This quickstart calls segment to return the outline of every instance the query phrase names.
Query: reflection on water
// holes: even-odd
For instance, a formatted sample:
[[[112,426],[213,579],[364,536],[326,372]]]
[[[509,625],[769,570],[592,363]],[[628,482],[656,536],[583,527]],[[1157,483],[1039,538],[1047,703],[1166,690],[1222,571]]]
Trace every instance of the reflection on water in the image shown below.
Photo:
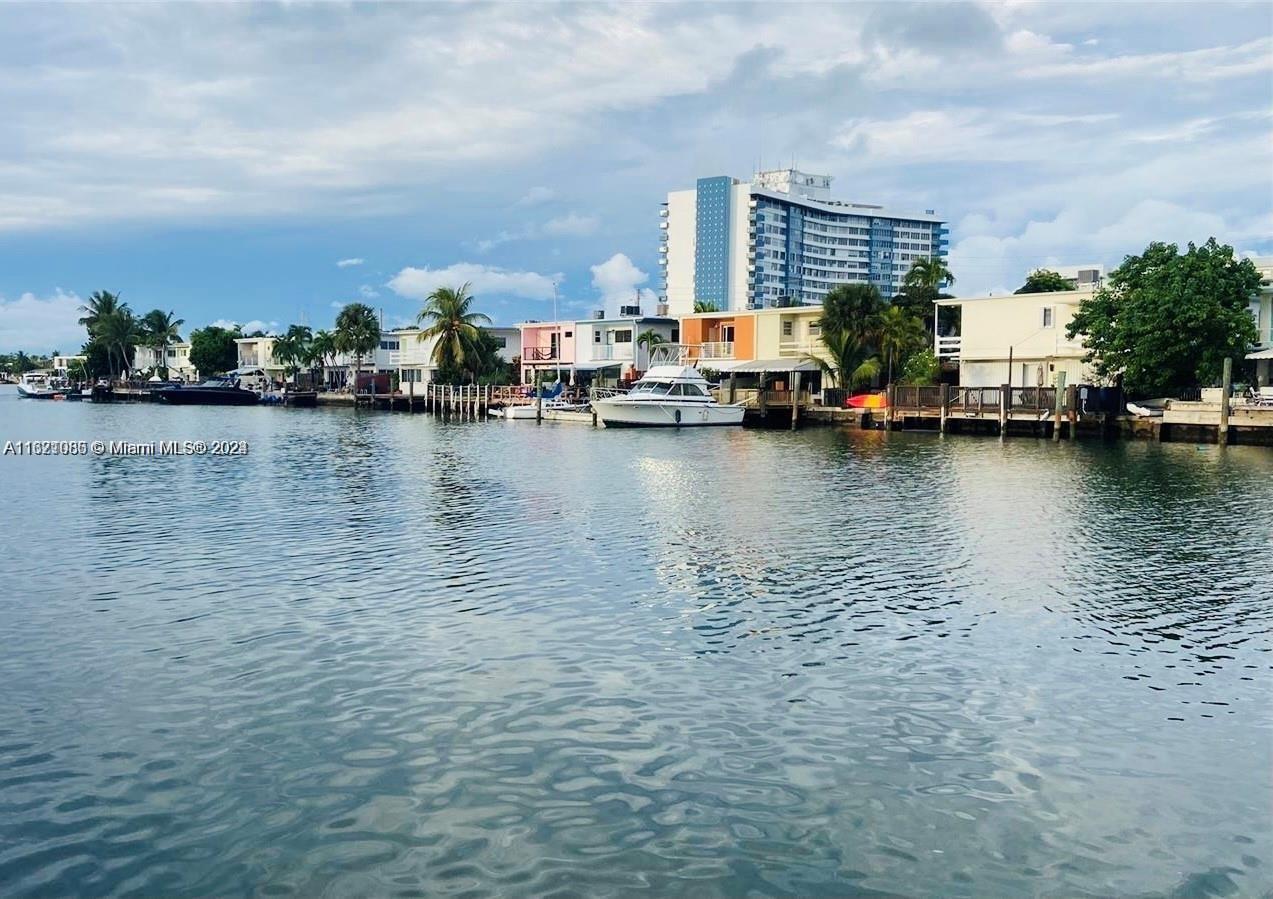
[[[419,416],[304,410],[26,404],[0,394],[0,439],[248,439],[249,458],[0,459],[6,525],[0,562],[5,644],[0,666],[0,889],[4,894],[595,895],[1257,895],[1271,888],[1269,667],[1273,555],[1273,453],[1256,448],[1041,442],[833,431],[637,433],[515,423],[444,424]]]

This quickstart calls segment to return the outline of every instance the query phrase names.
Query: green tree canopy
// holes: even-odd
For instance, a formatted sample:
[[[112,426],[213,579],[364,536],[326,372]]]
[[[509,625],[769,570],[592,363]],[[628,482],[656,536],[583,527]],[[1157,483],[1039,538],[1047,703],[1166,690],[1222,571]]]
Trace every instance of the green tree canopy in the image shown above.
[[[1191,243],[1182,255],[1175,244],[1151,243],[1140,256],[1130,256],[1108,277],[1106,286],[1084,301],[1066,329],[1069,340],[1081,336],[1089,352],[1085,358],[1101,379],[1123,374],[1125,387],[1138,392],[1161,393],[1172,387],[1214,384],[1219,380],[1224,358],[1241,359],[1256,340],[1256,327],[1248,307],[1260,284],[1260,275],[1250,260],[1237,261],[1230,246],[1218,244],[1213,236],[1200,247]]]
[[[1039,269],[1029,274],[1023,286],[1014,291],[1017,295],[1050,292],[1067,291],[1075,289],[1075,282],[1054,271],[1046,269]]]
[[[666,338],[656,330],[652,328],[648,328],[640,333],[637,337],[636,342],[638,346],[644,345],[648,349],[667,342]]]
[[[118,295],[107,291],[95,291],[90,296],[86,304],[80,308],[84,314],[77,322],[85,327],[90,337],[94,335],[94,330],[98,323],[106,317],[119,311],[128,309],[127,304],[121,302]]]
[[[286,333],[275,340],[272,352],[274,360],[283,367],[285,373],[294,376],[299,372],[302,366],[308,364],[311,357],[312,330],[308,326],[292,324]]]
[[[694,313],[711,313],[721,311],[719,305],[710,301],[695,300],[693,308]]]
[[[862,283],[838,285],[828,292],[823,301],[823,312],[819,322],[822,343],[831,359],[829,364],[821,355],[809,355],[809,359],[817,362],[825,371],[834,374],[840,386],[850,388],[869,382],[879,374],[881,367],[879,356],[879,317],[885,305],[879,292],[873,285]]]
[[[936,384],[940,376],[940,363],[932,349],[926,348],[912,354],[907,360],[903,368],[901,379],[904,384],[919,386]]]
[[[379,321],[374,310],[365,304],[359,303],[349,303],[337,315],[334,341],[337,351],[354,355],[354,377],[351,385],[356,392],[363,357],[374,352],[379,345],[380,335]]]
[[[887,360],[887,379],[891,383],[895,365],[900,368],[905,366],[910,355],[923,348],[929,340],[923,321],[899,306],[894,305],[884,309],[877,317],[877,331],[880,348]]]
[[[237,347],[234,340],[242,335],[238,329],[231,330],[215,326],[208,327],[191,331],[190,338],[191,347],[190,362],[203,376],[227,372],[237,367],[238,362]]]
[[[458,288],[439,287],[430,294],[417,318],[417,322],[422,328],[418,340],[436,339],[431,358],[439,369],[466,371],[477,377],[476,367],[468,362],[467,357],[477,352],[481,326],[491,322],[489,317],[472,309],[474,299],[469,292],[469,284],[465,283]]]
[[[159,309],[154,309],[144,315],[139,323],[141,340],[147,345],[157,350],[159,361],[157,367],[166,373],[167,347],[182,340],[178,329],[185,321],[175,317],[175,313],[171,311],[166,313]]]

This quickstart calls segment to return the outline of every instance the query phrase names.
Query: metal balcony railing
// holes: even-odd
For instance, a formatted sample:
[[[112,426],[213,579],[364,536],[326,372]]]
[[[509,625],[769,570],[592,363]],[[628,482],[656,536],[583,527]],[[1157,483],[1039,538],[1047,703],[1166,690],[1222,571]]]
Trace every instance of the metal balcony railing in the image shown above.
[[[734,356],[734,341],[719,342],[704,342],[699,348],[699,358],[704,359],[732,359]]]
[[[552,361],[557,359],[559,355],[555,347],[529,347],[524,350],[524,359],[528,361]]]

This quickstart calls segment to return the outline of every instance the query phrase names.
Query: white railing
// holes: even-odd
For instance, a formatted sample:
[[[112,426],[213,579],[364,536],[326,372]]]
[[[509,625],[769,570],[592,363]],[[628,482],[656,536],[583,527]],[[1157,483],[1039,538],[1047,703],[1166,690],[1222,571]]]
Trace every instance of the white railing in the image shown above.
[[[732,359],[734,356],[734,342],[730,341],[726,342],[706,342],[700,345],[699,359]]]
[[[599,361],[624,360],[629,360],[634,359],[633,344],[629,343],[623,344],[594,345],[594,352],[595,358]]]
[[[821,346],[820,341],[816,342],[811,340],[782,340],[779,345],[779,356],[807,355],[812,354]]]
[[[961,335],[947,336],[940,335],[936,337],[935,346],[935,353],[938,358],[959,358],[962,346],[962,339]]]

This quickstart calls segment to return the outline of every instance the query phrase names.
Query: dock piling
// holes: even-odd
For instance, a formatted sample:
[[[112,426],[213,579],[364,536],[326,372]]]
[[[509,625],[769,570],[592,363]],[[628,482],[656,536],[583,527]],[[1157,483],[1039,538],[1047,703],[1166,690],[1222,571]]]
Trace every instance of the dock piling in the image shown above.
[[[1061,371],[1057,373],[1057,380],[1054,404],[1054,425],[1052,439],[1055,442],[1060,440],[1063,409],[1063,402],[1065,394],[1067,377],[1065,371]]]
[[[1229,436],[1230,400],[1230,394],[1232,379],[1232,358],[1225,358],[1223,363],[1222,384],[1218,427],[1217,434],[1217,442],[1222,446],[1227,445]]]

